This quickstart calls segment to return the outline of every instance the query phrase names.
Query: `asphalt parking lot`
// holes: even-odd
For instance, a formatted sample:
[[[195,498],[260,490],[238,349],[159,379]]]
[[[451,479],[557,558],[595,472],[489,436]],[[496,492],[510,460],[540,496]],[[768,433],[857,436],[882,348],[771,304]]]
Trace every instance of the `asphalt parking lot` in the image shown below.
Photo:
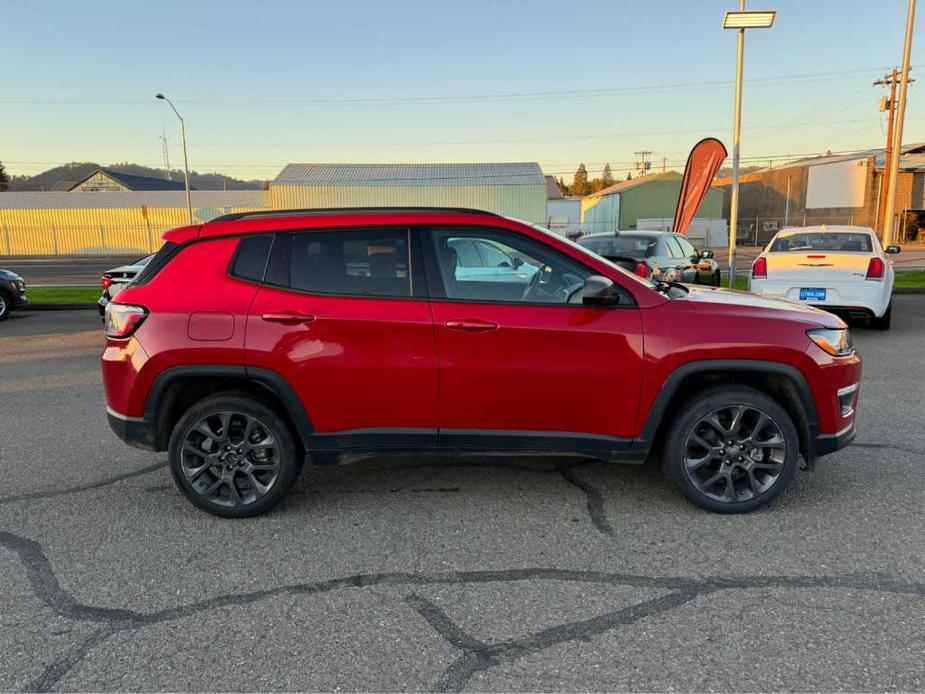
[[[895,298],[893,331],[883,334],[856,327],[855,341],[866,360],[856,445],[820,461],[817,471],[799,475],[788,493],[764,512],[734,517],[705,514],[683,501],[655,469],[567,460],[379,460],[337,468],[306,468],[294,494],[269,516],[241,521],[220,520],[197,511],[173,487],[163,455],[135,451],[117,440],[106,425],[98,362],[103,337],[94,311],[14,313],[0,331],[0,690],[234,690],[515,690],[625,690],[744,691],[767,690],[921,690],[925,685],[925,443],[922,436],[925,388],[925,295]]]

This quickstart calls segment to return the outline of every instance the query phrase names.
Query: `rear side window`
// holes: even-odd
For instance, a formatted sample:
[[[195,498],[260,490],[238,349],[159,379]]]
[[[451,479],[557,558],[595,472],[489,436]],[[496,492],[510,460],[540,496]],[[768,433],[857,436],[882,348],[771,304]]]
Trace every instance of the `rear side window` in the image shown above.
[[[180,244],[169,242],[165,242],[162,246],[150,259],[144,266],[140,272],[136,275],[131,284],[136,285],[144,284],[156,275],[180,250]]]
[[[385,297],[411,297],[411,285],[409,249],[409,231],[405,229],[364,230],[348,230],[333,232],[304,232],[291,234],[289,252],[289,284],[293,289],[317,293]]]
[[[231,269],[231,275],[242,279],[259,282],[263,281],[273,237],[271,234],[262,234],[257,236],[245,237],[240,240]]]

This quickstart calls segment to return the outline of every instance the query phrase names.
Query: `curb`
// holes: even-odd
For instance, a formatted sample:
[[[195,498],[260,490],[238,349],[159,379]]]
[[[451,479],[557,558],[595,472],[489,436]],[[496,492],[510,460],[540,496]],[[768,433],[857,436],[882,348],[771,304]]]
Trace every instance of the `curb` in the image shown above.
[[[72,303],[47,303],[43,304],[30,304],[14,310],[23,311],[52,311],[75,310],[90,310],[98,308],[96,304]]]
[[[894,287],[893,292],[895,294],[925,294],[925,287],[898,288]]]

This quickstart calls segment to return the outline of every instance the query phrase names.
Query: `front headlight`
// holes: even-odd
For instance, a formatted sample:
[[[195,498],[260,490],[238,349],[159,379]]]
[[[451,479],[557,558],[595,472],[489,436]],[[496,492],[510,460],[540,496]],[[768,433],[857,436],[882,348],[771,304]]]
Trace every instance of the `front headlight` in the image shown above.
[[[853,354],[855,351],[847,328],[841,329],[831,329],[821,328],[807,331],[807,334],[812,341],[827,353],[833,356],[847,356]]]

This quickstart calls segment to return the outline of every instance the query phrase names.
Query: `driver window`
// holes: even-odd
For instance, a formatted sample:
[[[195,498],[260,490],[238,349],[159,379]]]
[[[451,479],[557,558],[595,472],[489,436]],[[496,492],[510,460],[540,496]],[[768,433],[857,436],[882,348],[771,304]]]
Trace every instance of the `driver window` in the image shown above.
[[[698,254],[694,246],[686,239],[682,237],[675,237],[675,239],[680,246],[682,252],[685,257],[692,258],[698,257]]]
[[[562,304],[579,302],[585,278],[594,273],[580,263],[532,239],[515,233],[498,230],[434,229],[432,234],[437,266],[446,298],[462,300]],[[478,266],[467,264],[463,258],[464,249],[476,250],[485,261]]]
[[[683,258],[684,255],[678,242],[674,237],[669,236],[665,238],[666,245],[668,249],[670,256],[674,258]]]

